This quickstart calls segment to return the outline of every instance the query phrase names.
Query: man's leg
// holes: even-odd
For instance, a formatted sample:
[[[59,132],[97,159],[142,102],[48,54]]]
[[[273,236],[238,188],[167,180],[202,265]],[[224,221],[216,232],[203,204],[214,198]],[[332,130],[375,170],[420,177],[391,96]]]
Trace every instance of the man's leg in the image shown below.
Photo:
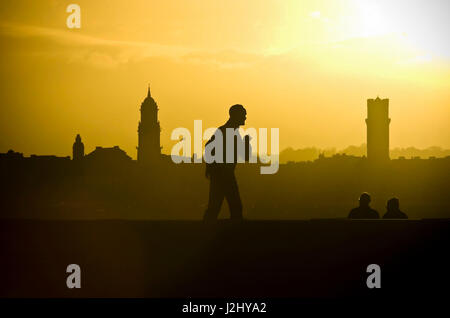
[[[232,220],[242,220],[243,217],[242,212],[242,204],[239,192],[238,185],[234,173],[233,173],[226,178],[227,182],[224,189],[226,198],[230,209],[230,216]]]
[[[221,206],[224,199],[223,182],[221,177],[211,173],[210,178],[210,184],[209,197],[208,206],[203,218],[204,221],[212,221],[217,220],[218,215],[220,211]]]

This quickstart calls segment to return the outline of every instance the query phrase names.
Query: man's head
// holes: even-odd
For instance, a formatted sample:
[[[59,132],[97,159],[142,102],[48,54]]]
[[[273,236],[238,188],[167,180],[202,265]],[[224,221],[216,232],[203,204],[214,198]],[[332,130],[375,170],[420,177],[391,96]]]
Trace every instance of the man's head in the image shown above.
[[[387,202],[387,209],[388,211],[397,210],[399,209],[399,199],[394,197],[394,198],[389,199]]]
[[[368,206],[371,201],[371,199],[370,195],[366,192],[365,192],[360,195],[359,202],[360,206]]]
[[[238,127],[245,124],[246,116],[247,113],[245,109],[242,105],[238,104],[234,104],[236,105],[231,106],[229,110],[230,120],[231,121]]]

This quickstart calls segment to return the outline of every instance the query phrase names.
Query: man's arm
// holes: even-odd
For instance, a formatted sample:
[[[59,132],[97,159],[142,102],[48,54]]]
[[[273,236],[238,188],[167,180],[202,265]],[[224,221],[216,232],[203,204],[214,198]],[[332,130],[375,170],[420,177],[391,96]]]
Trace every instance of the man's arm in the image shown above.
[[[249,135],[245,135],[243,140],[239,134],[239,137],[235,135],[235,143],[234,147],[235,151],[235,162],[237,162],[237,157],[241,158],[245,160],[245,162],[249,162],[252,149],[250,143],[250,137]],[[244,149],[244,153],[241,152],[240,149]],[[240,146],[238,144],[239,142]]]
[[[250,137],[251,136],[247,135],[244,137],[245,155],[245,161],[248,162],[249,162],[250,158],[250,154],[252,153],[252,148],[250,142]]]
[[[205,176],[208,180],[210,178],[211,172],[211,165],[207,163],[206,164],[205,172]],[[212,135],[212,136],[207,142],[205,145],[205,149],[206,151],[206,146],[212,142],[215,138],[215,135]],[[215,149],[213,149],[211,153],[213,155],[214,155]]]

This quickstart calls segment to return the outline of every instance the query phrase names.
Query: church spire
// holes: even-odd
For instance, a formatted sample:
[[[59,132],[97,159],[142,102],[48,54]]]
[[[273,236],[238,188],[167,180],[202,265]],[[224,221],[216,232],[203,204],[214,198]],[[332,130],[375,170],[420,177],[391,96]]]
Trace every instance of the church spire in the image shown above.
[[[141,104],[141,119],[138,125],[138,162],[151,163],[160,157],[161,153],[160,138],[160,134],[161,128],[158,119],[158,108],[157,104],[151,95],[150,86],[149,84],[148,87],[147,96]]]

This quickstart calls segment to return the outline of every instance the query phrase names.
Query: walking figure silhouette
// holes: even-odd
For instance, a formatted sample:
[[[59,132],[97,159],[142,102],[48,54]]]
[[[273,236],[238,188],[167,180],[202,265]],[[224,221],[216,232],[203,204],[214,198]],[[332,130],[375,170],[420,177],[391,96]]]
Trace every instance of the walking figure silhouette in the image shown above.
[[[251,151],[250,142],[250,138],[247,134],[243,140],[239,132],[239,127],[245,124],[246,116],[247,113],[243,105],[237,104],[230,107],[229,112],[229,118],[227,122],[218,128],[216,132],[205,145],[206,150],[212,142],[217,141],[217,138],[222,138],[222,142],[215,143],[215,147],[211,151],[212,156],[219,154],[219,158],[216,156],[216,161],[206,164],[206,170],[205,175],[210,181],[210,185],[208,206],[203,217],[204,221],[216,221],[224,199],[226,199],[228,203],[230,211],[230,218],[233,220],[243,220],[242,209],[242,203],[236,178],[234,173],[238,157],[244,157],[243,159],[248,162]],[[232,140],[233,157],[233,161],[227,160],[227,145]],[[244,148],[244,154],[239,150]]]

